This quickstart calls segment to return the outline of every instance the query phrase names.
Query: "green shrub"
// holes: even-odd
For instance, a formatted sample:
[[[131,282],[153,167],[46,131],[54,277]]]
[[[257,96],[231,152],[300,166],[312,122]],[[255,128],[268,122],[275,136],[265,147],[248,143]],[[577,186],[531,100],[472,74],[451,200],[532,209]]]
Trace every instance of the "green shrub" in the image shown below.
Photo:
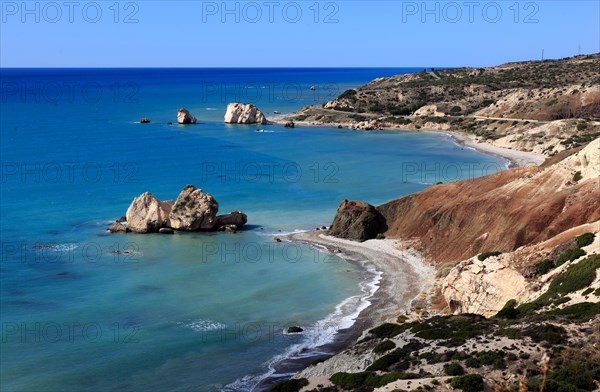
[[[400,334],[408,329],[411,325],[410,323],[401,325],[389,323],[386,323],[370,330],[370,333],[374,335],[379,338],[392,338]]]
[[[593,292],[595,290],[591,287],[589,287],[589,288],[585,290],[580,294],[585,297],[586,296],[587,296]]]
[[[576,237],[577,246],[581,248],[592,244],[595,238],[595,234],[589,232]]]
[[[407,366],[410,359],[410,352],[409,352],[402,348],[398,348],[385,355],[378,359],[369,366],[366,370],[369,371],[382,371],[387,370],[388,367],[399,362],[404,362]]]
[[[577,130],[580,131],[585,131],[588,127],[587,123],[583,122],[581,122],[577,124]]]
[[[455,114],[457,114],[461,112],[462,110],[460,106],[454,106],[450,109],[450,113]]]
[[[501,328],[503,329],[499,329],[496,333],[497,335],[504,336],[510,339],[517,340],[515,339],[520,339],[522,336],[521,330],[514,328]]]
[[[502,254],[502,252],[495,251],[493,252],[487,252],[481,253],[478,257],[478,258],[481,262],[490,257],[497,256]]]
[[[580,257],[586,255],[585,251],[580,248],[572,248],[563,252],[559,257],[556,262],[556,265],[559,266],[563,264],[568,261],[573,261]]]
[[[449,376],[460,376],[465,374],[464,370],[462,366],[458,363],[456,362],[452,362],[454,363],[445,364],[443,367],[445,374]]]
[[[462,390],[465,392],[476,392],[484,390],[484,384],[482,376],[478,374],[470,374],[466,375],[460,376],[450,379],[450,384],[453,388]]]
[[[477,358],[482,365],[491,366],[497,369],[505,369],[504,353],[501,351],[484,351],[482,352],[478,352],[476,355]]]
[[[582,179],[582,176],[581,171],[577,171],[573,176],[573,177],[572,181],[576,183]]]
[[[357,96],[357,91],[352,89],[348,90],[347,90],[341,94],[338,98],[339,99],[355,99],[356,94]]]
[[[477,368],[481,367],[481,362],[475,357],[470,357],[465,360],[465,365],[468,367],[473,368]]]
[[[552,281],[548,290],[534,301],[520,305],[517,309],[520,316],[539,309],[550,304],[571,293],[587,288],[596,279],[596,271],[600,266],[600,255],[592,255],[576,264],[570,265],[568,269],[560,274],[557,278]]]
[[[524,332],[524,336],[529,336],[533,341],[538,343],[544,341],[545,341],[551,344],[563,344],[566,340],[566,330],[561,326],[550,324],[543,324],[539,325],[532,325],[527,328]]]
[[[395,343],[389,340],[384,340],[375,346],[373,350],[374,353],[380,354],[390,350],[396,347]]]
[[[546,259],[536,264],[535,268],[536,274],[537,276],[541,276],[544,275],[556,267],[553,261],[548,259]]]
[[[297,392],[301,390],[301,389],[309,384],[308,380],[304,379],[290,379],[290,380],[279,382],[273,385],[268,391],[271,392]]]
[[[371,387],[376,388],[381,387],[398,380],[419,378],[419,374],[399,372],[392,372],[382,375],[377,375],[372,372],[349,373],[340,372],[332,375],[330,381],[334,384],[340,386],[345,389],[356,389],[362,387]]]
[[[508,301],[507,302],[501,310],[497,313],[495,317],[509,319],[515,319],[519,316],[519,312],[518,311],[515,307],[516,307],[516,300],[512,299]]]

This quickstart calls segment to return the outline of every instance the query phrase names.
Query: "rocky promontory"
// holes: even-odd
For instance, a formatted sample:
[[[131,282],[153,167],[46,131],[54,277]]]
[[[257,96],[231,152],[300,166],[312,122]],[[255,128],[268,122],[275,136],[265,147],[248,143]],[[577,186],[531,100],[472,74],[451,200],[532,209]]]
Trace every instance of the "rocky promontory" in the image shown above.
[[[243,124],[267,124],[268,122],[265,116],[256,106],[252,104],[234,103],[230,103],[227,108],[227,111],[224,117],[224,123]]]
[[[240,211],[235,211],[228,214],[218,215],[219,205],[215,198],[210,194],[206,193],[192,185],[186,185],[175,201],[170,200],[161,201],[149,192],[144,193],[133,200],[126,213],[126,222],[116,221],[107,229],[113,233],[124,233],[128,232],[143,233],[172,233],[172,230],[185,231],[219,231],[234,232],[243,227],[247,222],[247,215]]]

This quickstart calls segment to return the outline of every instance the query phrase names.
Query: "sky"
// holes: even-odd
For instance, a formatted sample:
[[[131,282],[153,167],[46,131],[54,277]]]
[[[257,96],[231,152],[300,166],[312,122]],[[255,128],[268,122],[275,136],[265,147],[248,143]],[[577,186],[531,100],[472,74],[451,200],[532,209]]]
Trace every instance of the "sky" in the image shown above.
[[[0,0],[0,67],[413,67],[490,66],[506,62],[528,60],[544,58],[558,58],[600,52],[600,0],[568,1],[470,1],[374,1],[360,0],[322,1],[296,1],[276,0],[254,1],[147,0],[129,1],[102,0],[14,1]]]

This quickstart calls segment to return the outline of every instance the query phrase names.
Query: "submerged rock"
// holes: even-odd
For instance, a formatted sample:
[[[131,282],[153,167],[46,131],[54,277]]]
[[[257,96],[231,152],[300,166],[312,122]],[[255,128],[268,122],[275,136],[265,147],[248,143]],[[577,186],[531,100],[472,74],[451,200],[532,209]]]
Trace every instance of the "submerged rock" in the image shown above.
[[[336,215],[328,233],[333,236],[358,241],[363,241],[376,238],[378,234],[383,233],[387,230],[386,220],[380,212],[373,206],[367,203],[360,201],[353,201],[343,200],[338,208]]]
[[[227,111],[224,117],[224,123],[250,124],[267,124],[268,122],[265,116],[255,105],[251,104],[234,103],[230,103],[227,108]]]
[[[152,121],[148,118],[142,118],[138,121],[143,124],[148,123],[149,123]]]
[[[194,116],[191,115],[189,111],[184,108],[182,108],[178,110],[177,118],[178,122],[178,124],[196,124],[197,120]]]
[[[210,230],[214,228],[216,224],[216,217],[219,207],[217,202],[211,194],[206,193],[192,185],[187,185],[181,192],[171,210],[169,215],[170,227],[177,230],[189,231]]]
[[[174,230],[170,228],[162,227],[164,228],[159,229],[159,233],[162,234],[174,234]]]
[[[288,328],[287,333],[300,333],[304,331],[303,328],[297,326],[293,326]]]

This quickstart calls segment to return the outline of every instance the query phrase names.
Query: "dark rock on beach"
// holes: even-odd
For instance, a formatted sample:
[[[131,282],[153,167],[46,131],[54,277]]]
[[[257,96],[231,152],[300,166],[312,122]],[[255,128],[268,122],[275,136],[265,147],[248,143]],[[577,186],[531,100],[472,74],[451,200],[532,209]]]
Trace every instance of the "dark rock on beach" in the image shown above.
[[[337,213],[329,230],[329,234],[336,237],[358,241],[364,241],[376,238],[378,234],[383,233],[387,230],[386,220],[380,212],[373,206],[367,203],[359,201],[355,201],[343,200],[338,208]]]

